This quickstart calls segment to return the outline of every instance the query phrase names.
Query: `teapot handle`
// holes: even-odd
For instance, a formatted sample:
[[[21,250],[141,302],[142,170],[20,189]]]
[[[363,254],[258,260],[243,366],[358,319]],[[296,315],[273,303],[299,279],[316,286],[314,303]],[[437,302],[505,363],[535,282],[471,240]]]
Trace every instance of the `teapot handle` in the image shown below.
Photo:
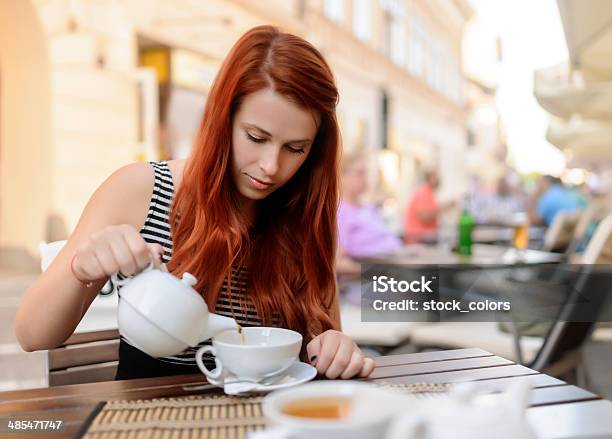
[[[111,280],[114,285],[118,286],[122,286],[128,283],[131,279],[131,277],[128,277],[121,279],[118,277],[119,273],[115,273],[111,276]],[[143,272],[149,271],[154,268],[154,264],[152,261],[139,273],[145,273]]]

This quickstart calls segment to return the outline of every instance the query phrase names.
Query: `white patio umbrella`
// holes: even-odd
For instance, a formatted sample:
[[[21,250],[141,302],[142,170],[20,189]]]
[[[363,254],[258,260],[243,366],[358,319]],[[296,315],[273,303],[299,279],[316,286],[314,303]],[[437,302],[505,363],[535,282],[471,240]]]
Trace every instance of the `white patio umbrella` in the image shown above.
[[[570,56],[573,66],[581,70],[587,81],[593,81],[612,80],[612,0],[557,0]]]
[[[569,64],[565,63],[536,71],[534,77],[534,94],[539,103],[545,110],[558,117],[568,119],[573,115],[578,115],[583,119],[612,120],[612,82],[586,83],[576,78],[577,74],[572,75]]]

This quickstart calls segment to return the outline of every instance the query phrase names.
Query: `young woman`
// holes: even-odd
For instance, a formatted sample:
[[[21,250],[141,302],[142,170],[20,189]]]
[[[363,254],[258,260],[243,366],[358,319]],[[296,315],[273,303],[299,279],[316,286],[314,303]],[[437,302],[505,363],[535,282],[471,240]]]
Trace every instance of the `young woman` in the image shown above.
[[[164,262],[174,275],[191,272],[199,280],[195,290],[201,293],[212,311],[235,317],[242,326],[265,325],[282,326],[301,332],[305,339],[308,360],[327,378],[346,378],[369,375],[375,364],[364,356],[352,340],[341,333],[334,272],[338,194],[337,171],[340,148],[339,132],[335,112],[338,93],[331,70],[319,52],[307,41],[266,25],[249,30],[236,44],[221,67],[208,98],[202,123],[189,159],[148,164],[138,163],[119,169],[101,185],[90,200],[66,246],[39,280],[26,293],[16,316],[16,334],[25,351],[56,347],[71,335],[100,288],[114,272],[132,275],[145,268],[152,258],[157,264]],[[192,348],[174,357],[153,359],[121,339],[117,379],[198,372]]]

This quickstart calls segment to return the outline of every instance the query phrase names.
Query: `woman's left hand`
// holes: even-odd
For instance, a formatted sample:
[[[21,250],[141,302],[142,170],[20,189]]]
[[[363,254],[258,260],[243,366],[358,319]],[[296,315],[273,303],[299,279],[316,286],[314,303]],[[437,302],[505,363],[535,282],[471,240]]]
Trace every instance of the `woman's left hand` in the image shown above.
[[[307,353],[310,363],[317,369],[318,373],[332,379],[348,379],[356,376],[363,377],[369,376],[374,369],[375,365],[373,360],[364,356],[353,340],[348,336],[336,330],[328,330],[317,336],[310,341],[307,346]]]

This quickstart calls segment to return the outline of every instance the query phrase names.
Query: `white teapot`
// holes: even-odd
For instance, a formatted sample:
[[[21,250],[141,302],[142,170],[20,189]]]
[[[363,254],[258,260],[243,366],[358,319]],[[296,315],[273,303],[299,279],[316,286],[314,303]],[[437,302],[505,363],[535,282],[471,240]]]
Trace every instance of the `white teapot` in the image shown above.
[[[150,264],[145,270],[131,278],[120,279],[114,274],[113,281],[116,285],[121,286],[118,310],[118,324],[120,334],[132,345],[153,357],[171,356],[181,353],[189,346],[193,346],[225,330],[238,328],[238,324],[234,319],[210,313],[204,299],[192,287],[197,281],[195,277],[185,272],[181,280],[166,271],[161,271]]]
[[[525,413],[531,391],[530,385],[525,382],[518,382],[511,385],[503,394],[490,394],[486,395],[478,394],[477,387],[471,383],[458,386],[457,390],[448,397],[434,398],[420,402],[413,413],[404,413],[393,422],[387,435],[387,439],[444,439],[448,438],[461,439],[535,439],[536,437],[526,420]]]

